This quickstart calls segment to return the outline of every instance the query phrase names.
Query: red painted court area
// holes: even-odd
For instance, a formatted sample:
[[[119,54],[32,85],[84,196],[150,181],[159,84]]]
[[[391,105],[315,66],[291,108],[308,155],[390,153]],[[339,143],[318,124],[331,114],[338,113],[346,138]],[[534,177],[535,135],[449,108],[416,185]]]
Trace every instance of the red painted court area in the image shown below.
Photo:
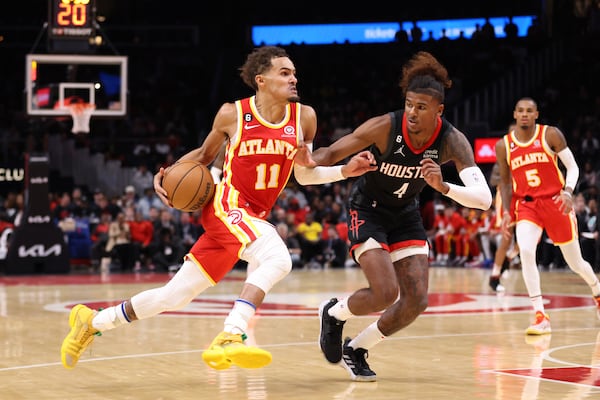
[[[592,386],[600,388],[600,367],[594,367],[578,366],[576,367],[560,367],[533,369],[497,370],[497,372],[508,374],[523,376],[524,377],[540,379],[558,382],[579,384]]]

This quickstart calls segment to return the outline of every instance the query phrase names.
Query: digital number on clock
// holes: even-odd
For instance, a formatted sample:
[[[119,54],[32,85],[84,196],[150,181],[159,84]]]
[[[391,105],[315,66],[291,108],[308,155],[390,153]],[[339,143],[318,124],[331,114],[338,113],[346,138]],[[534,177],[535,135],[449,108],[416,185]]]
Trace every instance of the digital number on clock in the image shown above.
[[[94,32],[94,22],[95,0],[49,0],[50,17],[49,32],[51,36],[56,37],[89,38]]]

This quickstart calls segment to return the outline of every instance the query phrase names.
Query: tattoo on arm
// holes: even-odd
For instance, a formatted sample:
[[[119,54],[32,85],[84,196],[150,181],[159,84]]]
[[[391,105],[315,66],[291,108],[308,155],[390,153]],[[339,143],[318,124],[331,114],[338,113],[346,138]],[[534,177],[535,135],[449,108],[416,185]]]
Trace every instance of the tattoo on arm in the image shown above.
[[[475,164],[474,159],[473,150],[466,136],[456,129],[453,129],[450,133],[445,136],[442,142],[441,157],[441,162],[444,163],[450,161],[454,161],[456,167],[459,171],[467,167],[474,166]]]

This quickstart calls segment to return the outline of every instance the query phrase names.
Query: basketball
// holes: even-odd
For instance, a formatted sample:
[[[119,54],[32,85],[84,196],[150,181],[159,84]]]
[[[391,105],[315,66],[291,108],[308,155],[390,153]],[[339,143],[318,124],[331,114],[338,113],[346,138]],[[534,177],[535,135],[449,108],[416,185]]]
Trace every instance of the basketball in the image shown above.
[[[191,212],[196,211],[202,208],[211,201],[214,194],[214,182],[209,170],[206,166],[195,161],[189,160],[183,160],[172,165],[165,170],[162,182],[162,186],[165,190],[170,203],[173,207],[182,211]]]

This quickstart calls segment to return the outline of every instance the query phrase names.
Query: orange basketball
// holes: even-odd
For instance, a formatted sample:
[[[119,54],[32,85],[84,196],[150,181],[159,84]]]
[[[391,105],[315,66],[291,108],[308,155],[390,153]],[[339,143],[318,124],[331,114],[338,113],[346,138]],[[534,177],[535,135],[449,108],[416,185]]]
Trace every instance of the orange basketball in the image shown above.
[[[192,160],[183,160],[172,165],[165,170],[162,182],[162,187],[166,190],[169,201],[173,207],[182,211],[191,212],[198,210],[202,208],[211,201],[214,194],[215,187],[213,179],[208,168],[204,165]]]

